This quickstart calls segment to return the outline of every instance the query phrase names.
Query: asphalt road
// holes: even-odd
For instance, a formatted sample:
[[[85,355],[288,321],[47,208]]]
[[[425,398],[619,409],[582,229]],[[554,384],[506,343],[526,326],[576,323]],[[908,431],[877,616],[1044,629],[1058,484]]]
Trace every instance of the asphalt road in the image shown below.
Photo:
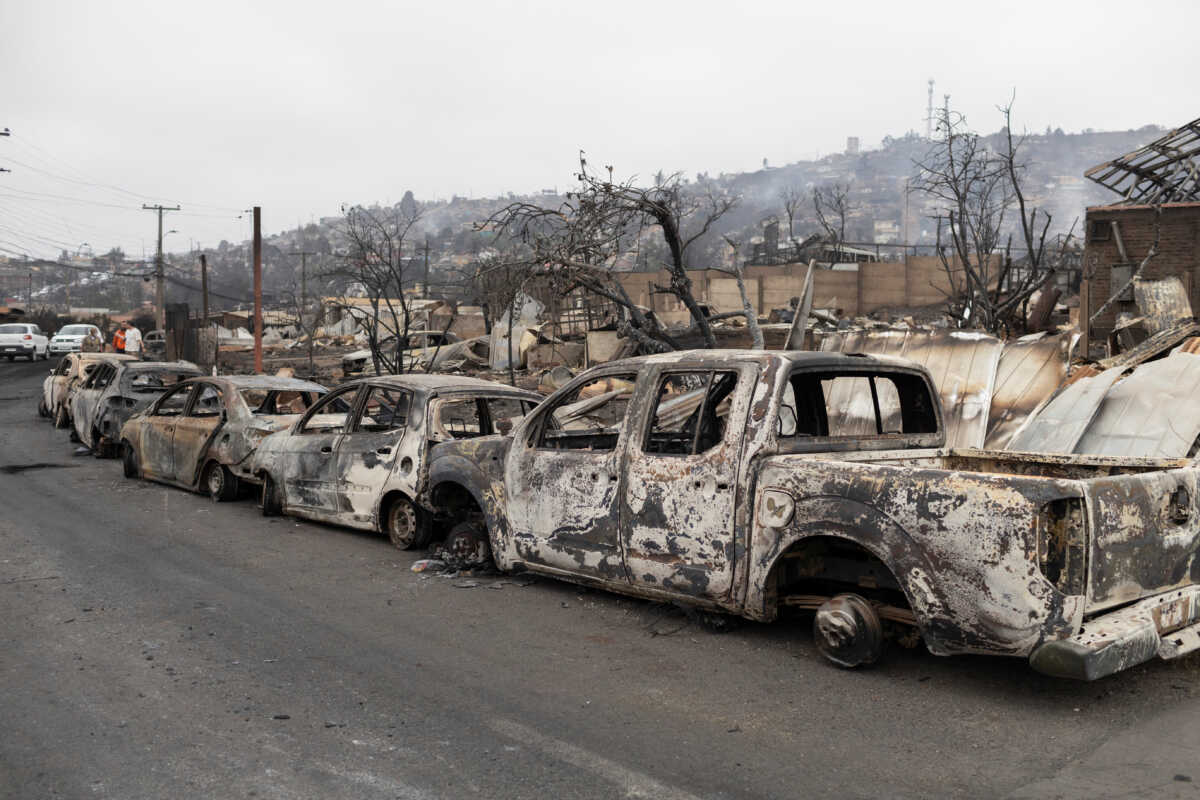
[[[386,538],[287,519],[264,519],[250,501],[219,505],[187,492],[123,478],[119,463],[74,456],[66,434],[36,417],[37,394],[48,364],[0,363],[0,796],[8,798],[489,798],[1197,797],[1200,791],[1200,660],[1150,664],[1095,684],[1077,684],[1041,677],[1020,660],[967,657],[944,659],[896,648],[874,669],[847,672],[825,664],[814,649],[807,618],[711,634],[674,609],[539,579],[429,576],[409,570],[419,555],[395,551]]]

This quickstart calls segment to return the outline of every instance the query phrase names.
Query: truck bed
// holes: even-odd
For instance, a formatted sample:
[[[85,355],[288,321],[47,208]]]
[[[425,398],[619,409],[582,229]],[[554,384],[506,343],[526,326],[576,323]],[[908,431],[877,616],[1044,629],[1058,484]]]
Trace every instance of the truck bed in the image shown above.
[[[1184,468],[1192,465],[1188,459],[1127,458],[1087,455],[1064,455],[964,449],[940,449],[934,450],[871,451],[812,454],[816,458],[858,462],[866,462],[931,469],[971,472],[995,475],[1019,475],[1027,477],[1085,480],[1090,478],[1123,475],[1134,475],[1149,472]]]

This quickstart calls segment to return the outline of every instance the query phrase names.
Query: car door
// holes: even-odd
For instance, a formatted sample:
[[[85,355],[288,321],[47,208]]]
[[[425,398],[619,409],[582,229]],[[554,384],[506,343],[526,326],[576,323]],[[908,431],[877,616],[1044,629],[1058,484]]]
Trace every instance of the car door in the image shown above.
[[[752,382],[757,373],[753,365],[722,369],[670,368],[646,376],[655,382],[649,395],[655,399],[643,414],[627,449],[621,525],[627,569],[633,582],[708,599],[724,599],[730,592],[737,551],[734,520],[743,433],[751,392],[739,391]]]
[[[162,480],[175,480],[176,472],[173,443],[176,426],[186,410],[195,384],[182,383],[169,390],[155,402],[142,420],[140,434],[139,460],[144,475]]]
[[[199,479],[199,470],[210,443],[225,419],[223,414],[225,398],[221,388],[209,382],[198,382],[195,392],[183,414],[178,417],[172,439],[172,452],[176,481],[191,486]]]
[[[382,385],[368,385],[353,421],[337,446],[335,471],[339,513],[348,514],[353,522],[374,527],[379,500],[398,460],[405,451],[402,443],[409,430],[408,420],[412,409],[413,397],[410,391]],[[408,474],[415,479],[415,464],[418,447],[409,455]]]
[[[593,373],[573,383],[522,432],[522,439],[511,446],[505,471],[505,485],[513,543],[521,560],[576,574],[611,580],[625,581],[618,521],[618,501],[621,482],[620,461],[628,434],[627,416],[637,375],[631,372],[607,371],[597,376]]]
[[[86,445],[93,446],[91,433],[100,399],[104,390],[113,380],[117,370],[115,365],[101,362],[93,371],[73,398],[71,411],[76,434]]]
[[[309,410],[281,447],[280,459],[282,475],[272,476],[282,488],[286,510],[314,516],[329,517],[335,514],[337,509],[337,497],[335,471],[336,461],[335,452],[356,409],[360,385],[354,384],[334,391],[325,396]]]

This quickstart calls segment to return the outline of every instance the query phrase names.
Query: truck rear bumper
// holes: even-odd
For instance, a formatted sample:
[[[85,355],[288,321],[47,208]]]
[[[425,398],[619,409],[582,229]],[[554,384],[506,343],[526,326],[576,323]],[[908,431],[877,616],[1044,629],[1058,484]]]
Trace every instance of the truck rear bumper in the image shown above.
[[[1084,622],[1080,634],[1069,638],[1043,643],[1030,655],[1030,664],[1034,669],[1049,675],[1090,681],[1113,674],[1156,657],[1172,659],[1200,648],[1200,586],[1191,586],[1151,597]]]

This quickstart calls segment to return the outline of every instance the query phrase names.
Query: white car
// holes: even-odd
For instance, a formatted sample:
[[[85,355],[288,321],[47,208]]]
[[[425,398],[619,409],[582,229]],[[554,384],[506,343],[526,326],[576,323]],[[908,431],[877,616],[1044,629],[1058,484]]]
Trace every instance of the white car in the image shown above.
[[[48,339],[36,324],[26,323],[8,323],[0,325],[0,355],[12,361],[18,356],[28,357],[30,361],[48,358],[49,352]]]
[[[73,324],[65,326],[58,331],[49,342],[49,353],[55,355],[81,351],[83,341],[91,331],[103,342],[104,338],[98,327],[87,324]]]

